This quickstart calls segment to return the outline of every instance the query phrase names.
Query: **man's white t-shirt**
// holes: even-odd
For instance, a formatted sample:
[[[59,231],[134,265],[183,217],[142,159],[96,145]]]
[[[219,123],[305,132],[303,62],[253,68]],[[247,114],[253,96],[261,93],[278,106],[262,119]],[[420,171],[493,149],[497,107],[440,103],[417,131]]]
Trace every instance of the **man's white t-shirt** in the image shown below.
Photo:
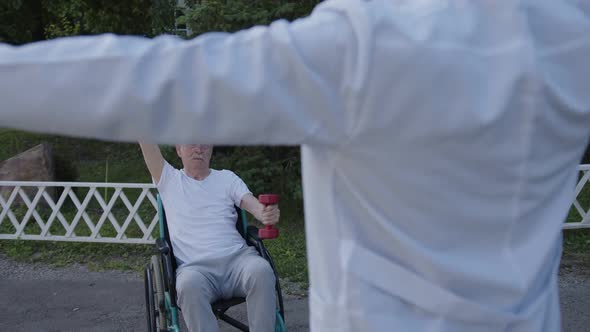
[[[250,192],[245,183],[234,173],[228,170],[217,170],[211,169],[211,173],[203,180],[199,181],[190,177],[182,170],[176,169],[165,161],[161,177],[157,186],[164,205],[169,229],[169,233],[176,258],[185,263],[191,263],[201,260],[229,255],[243,247],[245,243],[235,226],[237,214],[234,206],[239,206],[243,197]]]

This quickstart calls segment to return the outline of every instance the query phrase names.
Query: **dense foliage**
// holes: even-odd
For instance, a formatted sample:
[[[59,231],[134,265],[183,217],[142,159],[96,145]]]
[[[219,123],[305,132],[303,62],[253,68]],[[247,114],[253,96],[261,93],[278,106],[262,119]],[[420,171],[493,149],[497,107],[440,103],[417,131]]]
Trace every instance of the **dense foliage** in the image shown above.
[[[184,16],[180,17],[179,21],[188,25],[191,30],[193,36],[210,31],[219,31],[232,32],[250,27],[256,25],[266,25],[278,19],[292,20],[309,15],[316,4],[321,1],[315,0],[292,0],[288,1],[268,0],[253,0],[249,1],[239,0],[209,0],[205,1],[187,0],[187,8]]]
[[[175,0],[127,0],[123,1],[107,0],[2,0],[0,4],[0,41],[15,44],[19,44],[64,36],[106,33],[107,32],[148,36],[153,36],[167,32],[171,32],[174,27],[175,13]]]

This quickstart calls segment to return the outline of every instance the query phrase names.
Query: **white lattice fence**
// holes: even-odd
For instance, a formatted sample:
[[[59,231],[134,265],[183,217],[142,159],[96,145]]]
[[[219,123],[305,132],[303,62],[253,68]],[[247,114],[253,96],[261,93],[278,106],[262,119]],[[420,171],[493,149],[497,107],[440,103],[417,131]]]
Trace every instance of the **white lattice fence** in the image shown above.
[[[153,243],[158,224],[156,192],[152,184],[92,183],[70,182],[42,182],[0,181],[0,239],[18,239],[64,241],[122,243]]]
[[[153,243],[158,230],[156,190],[153,184],[93,183],[69,182],[42,182],[0,181],[0,239],[18,239],[64,241],[122,243]],[[572,204],[572,208],[563,229],[590,228],[590,184],[590,165],[581,165],[579,182],[576,187],[576,197]]]
[[[580,165],[580,177],[575,192],[575,198],[567,221],[564,225],[564,229],[590,228],[590,185],[587,185],[590,179],[590,165]]]

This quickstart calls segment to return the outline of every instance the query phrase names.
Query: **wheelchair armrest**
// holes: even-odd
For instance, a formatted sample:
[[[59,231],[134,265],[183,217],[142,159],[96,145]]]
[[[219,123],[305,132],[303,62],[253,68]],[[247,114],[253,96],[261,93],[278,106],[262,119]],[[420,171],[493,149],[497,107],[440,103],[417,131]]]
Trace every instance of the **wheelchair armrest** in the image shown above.
[[[251,245],[255,247],[258,252],[264,259],[269,260],[269,256],[262,239],[258,236],[258,228],[255,226],[249,225],[247,228],[247,241],[248,245]]]
[[[170,252],[170,248],[168,244],[164,239],[158,238],[156,241],[156,245],[158,252],[164,255],[168,255]]]

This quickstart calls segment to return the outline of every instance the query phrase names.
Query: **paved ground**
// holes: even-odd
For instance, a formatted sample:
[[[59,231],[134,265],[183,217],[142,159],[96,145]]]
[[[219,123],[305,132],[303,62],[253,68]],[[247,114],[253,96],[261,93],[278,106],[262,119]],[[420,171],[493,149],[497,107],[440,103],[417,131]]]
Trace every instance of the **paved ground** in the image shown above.
[[[92,272],[81,266],[73,266],[65,268],[52,268],[46,265],[17,263],[0,256],[0,331],[146,331],[143,276],[136,273],[128,273],[116,271]],[[285,294],[284,299],[286,321],[288,331],[308,331],[307,298],[303,296]],[[245,305],[240,305],[227,311],[234,317],[241,321],[247,322]],[[238,331],[220,321],[221,331]],[[292,286],[285,285],[292,292],[301,293]]]
[[[145,313],[143,289],[143,282],[139,274],[114,271],[98,272],[89,272],[84,266],[73,266],[65,268],[51,268],[46,265],[17,263],[0,257],[0,331],[145,331]],[[560,283],[564,331],[590,331],[590,274],[569,270],[562,272]],[[308,331],[308,314],[307,299],[301,296],[287,295],[285,301],[287,325],[288,331]],[[231,310],[241,319],[245,319],[245,306]],[[221,322],[221,331],[234,331],[234,329]]]
[[[586,332],[590,331],[590,276],[586,273],[582,274],[576,273],[562,273],[560,276],[560,294],[563,332],[575,331]]]

